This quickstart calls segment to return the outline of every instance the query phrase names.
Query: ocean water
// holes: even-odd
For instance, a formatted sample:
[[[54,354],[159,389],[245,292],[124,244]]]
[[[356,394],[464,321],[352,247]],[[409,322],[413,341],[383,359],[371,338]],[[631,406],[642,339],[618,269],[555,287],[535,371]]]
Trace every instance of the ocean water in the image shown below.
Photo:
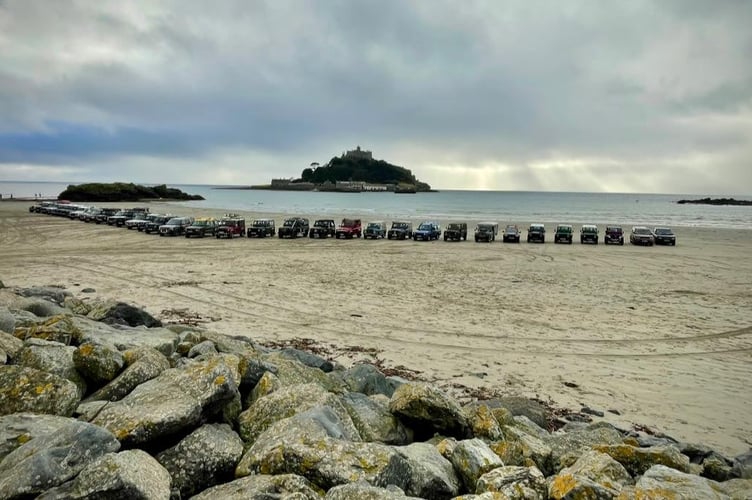
[[[402,194],[386,193],[340,193],[218,189],[218,186],[170,184],[188,193],[204,195],[205,201],[182,202],[188,216],[193,209],[207,208],[229,210],[238,210],[308,216],[368,215],[385,220],[408,219],[418,222],[423,219],[452,220],[471,222],[485,220],[501,223],[516,222],[620,224],[626,226],[638,224],[722,228],[752,229],[752,206],[678,205],[676,201],[684,198],[717,197],[723,195],[689,194],[632,194],[492,191],[461,191],[449,190],[433,193]],[[32,197],[37,194],[53,198],[67,187],[67,183],[45,183],[0,182],[0,194],[7,198],[11,192],[16,197]],[[736,195],[736,199],[752,199]]]

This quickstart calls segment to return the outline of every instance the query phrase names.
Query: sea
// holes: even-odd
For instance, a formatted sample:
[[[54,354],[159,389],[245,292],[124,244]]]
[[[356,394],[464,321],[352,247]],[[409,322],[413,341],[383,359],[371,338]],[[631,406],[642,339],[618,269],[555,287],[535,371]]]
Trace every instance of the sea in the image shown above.
[[[310,216],[340,216],[355,215],[386,220],[408,219],[417,222],[428,218],[443,221],[488,221],[501,223],[515,222],[620,224],[626,226],[633,225],[752,229],[752,206],[722,206],[677,204],[677,200],[710,197],[732,197],[715,194],[665,194],[484,191],[442,190],[438,192],[409,194],[308,192],[229,189],[225,186],[168,184],[185,192],[204,196],[204,201],[181,202],[189,216],[191,209],[199,210],[203,208]],[[2,197],[29,198],[56,198],[70,183],[0,181],[0,193]],[[752,196],[732,196],[737,199],[752,200]]]

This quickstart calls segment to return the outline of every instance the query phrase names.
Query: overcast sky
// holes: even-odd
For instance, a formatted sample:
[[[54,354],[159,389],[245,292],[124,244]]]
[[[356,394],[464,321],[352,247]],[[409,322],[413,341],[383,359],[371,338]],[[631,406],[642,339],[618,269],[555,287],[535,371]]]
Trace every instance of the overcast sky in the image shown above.
[[[356,145],[373,150],[374,156],[411,169],[416,176],[438,188],[524,190],[752,194],[752,0],[563,1],[323,0],[219,1],[134,1],[0,0],[0,180],[105,181],[230,184],[265,183],[272,177],[295,177],[313,161],[322,163]]]

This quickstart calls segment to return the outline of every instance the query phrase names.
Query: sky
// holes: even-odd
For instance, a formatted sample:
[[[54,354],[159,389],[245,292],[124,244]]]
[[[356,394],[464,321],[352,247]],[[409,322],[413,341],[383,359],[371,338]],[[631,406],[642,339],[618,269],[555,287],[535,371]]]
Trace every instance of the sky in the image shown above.
[[[411,169],[415,176],[439,189],[472,189],[751,195],[752,185],[752,2],[746,0],[562,1],[328,0],[148,1],[0,0],[0,180],[95,181],[189,184],[262,184],[274,177],[296,177],[313,162],[322,163],[358,145],[387,161]]]

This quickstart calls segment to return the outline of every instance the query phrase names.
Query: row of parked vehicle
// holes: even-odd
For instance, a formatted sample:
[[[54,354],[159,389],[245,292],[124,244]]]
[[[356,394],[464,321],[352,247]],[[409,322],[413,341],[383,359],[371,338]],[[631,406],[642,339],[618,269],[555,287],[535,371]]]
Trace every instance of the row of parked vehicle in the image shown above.
[[[310,226],[308,218],[292,217],[285,219],[282,225],[277,227],[273,218],[254,219],[246,228],[246,220],[236,214],[227,214],[220,219],[183,217],[166,214],[153,214],[146,208],[120,209],[89,207],[60,202],[43,202],[29,207],[30,212],[64,216],[74,219],[136,230],[149,234],[168,236],[232,238],[246,236],[250,238],[278,237],[283,238],[296,238],[300,237],[349,239],[353,238],[426,241],[437,240],[443,237],[444,241],[465,241],[468,237],[468,227],[466,223],[454,222],[448,224],[442,233],[440,225],[434,221],[422,221],[415,229],[410,221],[393,221],[388,228],[385,221],[369,221],[364,229],[360,219],[344,218],[338,226],[333,219],[318,219]],[[676,244],[676,236],[670,228],[664,227],[649,228],[645,226],[634,226],[629,237],[630,243],[637,245]],[[499,224],[494,222],[484,222],[476,225],[473,239],[477,242],[494,242],[499,234]],[[555,229],[553,242],[571,244],[576,236],[572,224],[558,224]],[[580,243],[598,244],[600,239],[598,225],[585,224],[580,227],[579,235]],[[619,226],[609,225],[604,230],[603,243],[623,245],[625,240],[624,230]],[[544,224],[531,224],[527,230],[526,239],[528,243],[546,243],[546,229]],[[509,224],[502,230],[502,242],[520,243],[522,233],[517,225]]]

